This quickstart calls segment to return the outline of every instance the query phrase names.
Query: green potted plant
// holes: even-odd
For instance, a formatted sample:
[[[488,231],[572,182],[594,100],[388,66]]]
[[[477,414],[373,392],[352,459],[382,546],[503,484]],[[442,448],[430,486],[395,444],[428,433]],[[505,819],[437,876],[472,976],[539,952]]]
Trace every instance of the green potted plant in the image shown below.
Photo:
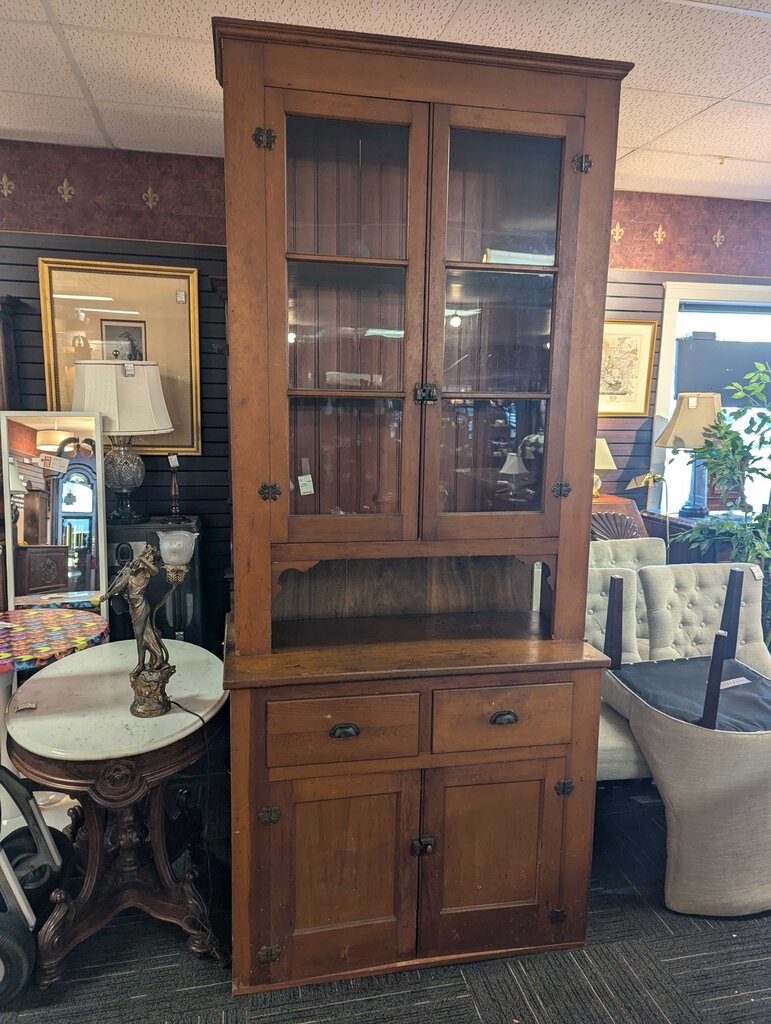
[[[760,513],[753,513],[747,499],[746,489],[749,482],[762,479],[771,482],[771,471],[767,467],[762,453],[771,449],[771,364],[755,362],[755,370],[745,375],[742,382],[734,382],[729,386],[734,396],[741,404],[733,409],[720,413],[714,425],[705,432],[705,444],[691,453],[690,461],[703,460],[711,481],[733,515],[711,518],[694,524],[689,535],[690,544],[704,554],[713,546],[728,546],[731,561],[758,562],[764,573],[763,619],[766,643],[771,643],[771,541],[769,504]]]

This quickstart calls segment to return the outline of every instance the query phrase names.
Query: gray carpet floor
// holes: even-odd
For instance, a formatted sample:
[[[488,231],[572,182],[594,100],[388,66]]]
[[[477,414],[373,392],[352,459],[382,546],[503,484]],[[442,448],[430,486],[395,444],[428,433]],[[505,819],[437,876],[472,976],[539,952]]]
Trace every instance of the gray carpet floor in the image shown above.
[[[279,1024],[649,1024],[771,1024],[771,913],[734,920],[690,917],[669,913],[662,901],[665,838],[663,808],[652,788],[633,785],[599,790],[589,940],[584,949],[390,975],[238,998],[231,996],[229,972],[212,962],[196,960],[186,953],[181,931],[137,913],[125,913],[71,954],[65,980],[47,993],[31,988],[0,1016],[0,1024]]]

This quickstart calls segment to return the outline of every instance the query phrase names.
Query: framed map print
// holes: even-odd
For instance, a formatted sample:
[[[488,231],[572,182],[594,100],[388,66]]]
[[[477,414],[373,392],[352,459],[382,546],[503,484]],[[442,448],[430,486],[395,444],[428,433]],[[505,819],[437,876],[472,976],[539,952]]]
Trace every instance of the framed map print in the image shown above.
[[[598,415],[634,417],[648,416],[657,322],[653,321],[634,321],[606,320],[604,324]]]

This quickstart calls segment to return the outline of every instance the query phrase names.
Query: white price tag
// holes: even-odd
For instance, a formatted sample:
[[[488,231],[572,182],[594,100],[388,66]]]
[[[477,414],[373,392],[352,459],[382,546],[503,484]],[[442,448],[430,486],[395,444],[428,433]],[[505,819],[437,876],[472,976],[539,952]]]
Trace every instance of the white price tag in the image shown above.
[[[176,453],[170,453],[168,456],[168,461],[171,468],[179,468],[179,461],[178,457]]]
[[[45,469],[51,470],[55,472],[66,472],[70,464],[68,459],[49,454],[40,455],[39,461],[40,465]]]
[[[763,573],[761,569],[758,565],[751,565],[750,570],[755,580],[760,581],[763,579]]]
[[[751,681],[746,677],[738,677],[736,678],[722,681],[720,687],[721,690],[731,688],[743,684],[749,683]]]
[[[312,477],[310,474],[304,474],[297,477],[300,495],[314,495],[314,489]]]

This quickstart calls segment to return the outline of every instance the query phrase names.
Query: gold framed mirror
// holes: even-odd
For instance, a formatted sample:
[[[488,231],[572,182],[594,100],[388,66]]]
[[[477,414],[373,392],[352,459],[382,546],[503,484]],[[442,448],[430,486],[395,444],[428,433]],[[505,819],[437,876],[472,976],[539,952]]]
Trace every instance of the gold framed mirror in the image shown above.
[[[114,359],[121,362],[154,361],[159,362],[163,394],[174,431],[160,435],[136,438],[134,449],[143,454],[201,454],[199,331],[197,269],[189,268],[41,258],[38,262],[41,301],[47,404],[49,410],[71,411],[76,361]]]

